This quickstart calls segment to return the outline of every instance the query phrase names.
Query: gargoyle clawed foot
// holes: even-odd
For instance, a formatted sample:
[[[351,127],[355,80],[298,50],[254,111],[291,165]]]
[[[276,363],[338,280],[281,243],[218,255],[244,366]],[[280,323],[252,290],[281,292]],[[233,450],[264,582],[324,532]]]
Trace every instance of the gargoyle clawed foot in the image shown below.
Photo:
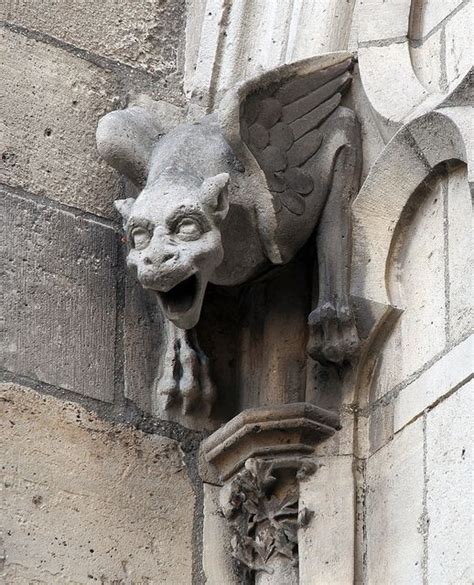
[[[309,329],[309,339],[307,349],[309,355],[314,359],[322,363],[332,362],[339,365],[350,360],[357,354],[360,343],[353,314],[348,304],[325,302],[311,312],[308,319]]]
[[[208,358],[199,347],[194,330],[188,331],[182,330],[169,323],[168,332],[168,345],[163,364],[161,376],[156,380],[156,390],[158,402],[163,409],[167,410],[181,403],[182,415],[188,415],[199,407],[203,409],[205,415],[209,416],[215,397],[215,388],[210,378]]]

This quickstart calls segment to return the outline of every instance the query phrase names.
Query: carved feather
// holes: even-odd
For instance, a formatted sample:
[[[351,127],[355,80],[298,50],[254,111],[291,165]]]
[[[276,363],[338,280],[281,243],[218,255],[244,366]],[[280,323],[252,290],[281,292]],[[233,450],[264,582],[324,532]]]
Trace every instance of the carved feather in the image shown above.
[[[322,124],[336,109],[340,103],[342,95],[351,82],[350,69],[353,61],[349,58],[339,63],[304,75],[295,74],[280,84],[270,83],[262,87],[258,87],[243,98],[240,110],[240,138],[248,147],[264,174],[269,189],[273,197],[275,212],[279,212],[283,205],[291,214],[302,215],[305,210],[305,198],[314,191],[314,178],[302,168],[317,152],[324,140],[324,134],[320,128]]]

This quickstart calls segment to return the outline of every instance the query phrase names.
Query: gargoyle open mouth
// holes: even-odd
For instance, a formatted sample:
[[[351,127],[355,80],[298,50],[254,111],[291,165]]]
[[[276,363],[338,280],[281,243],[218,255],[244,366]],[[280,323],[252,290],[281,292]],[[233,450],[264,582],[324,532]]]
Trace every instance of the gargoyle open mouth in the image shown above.
[[[178,284],[167,292],[157,292],[160,298],[165,311],[172,315],[186,312],[192,308],[197,296],[199,289],[199,284],[197,276],[194,274],[189,277]]]

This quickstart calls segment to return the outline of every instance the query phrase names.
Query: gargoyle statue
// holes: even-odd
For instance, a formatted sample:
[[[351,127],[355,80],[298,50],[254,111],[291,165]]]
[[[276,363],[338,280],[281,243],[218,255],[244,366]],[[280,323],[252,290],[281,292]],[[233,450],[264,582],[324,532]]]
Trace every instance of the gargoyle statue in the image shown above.
[[[156,384],[156,400],[165,408],[180,404],[184,413],[210,407],[215,393],[209,378],[207,360],[197,344],[192,328],[198,323],[207,283],[232,287],[253,280],[272,266],[288,263],[311,236],[316,238],[320,300],[309,316],[309,354],[316,360],[340,363],[354,355],[359,342],[348,298],[350,254],[350,200],[358,188],[360,141],[358,125],[353,111],[340,105],[342,94],[350,86],[352,59],[349,53],[334,53],[282,66],[239,85],[225,95],[217,111],[204,117],[197,123],[180,123],[166,133],[157,107],[130,106],[124,110],[111,112],[100,120],[96,136],[100,155],[141,189],[137,198],[115,201],[122,216],[129,246],[127,264],[135,268],[141,285],[155,292],[167,323],[167,348]]]

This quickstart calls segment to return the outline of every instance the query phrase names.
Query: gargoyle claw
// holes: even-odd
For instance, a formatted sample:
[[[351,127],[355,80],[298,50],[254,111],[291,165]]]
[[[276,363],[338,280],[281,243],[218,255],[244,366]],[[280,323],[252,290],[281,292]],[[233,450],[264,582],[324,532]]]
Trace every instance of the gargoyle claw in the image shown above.
[[[215,388],[210,378],[208,358],[199,348],[193,346],[188,332],[175,328],[171,325],[172,329],[168,343],[168,349],[165,356],[161,375],[156,382],[157,399],[162,409],[167,410],[181,403],[181,410],[183,415],[188,415],[198,408],[204,409],[208,417],[215,398]],[[197,340],[193,341],[197,344]]]
[[[307,347],[308,354],[314,359],[323,363],[329,362],[339,364],[350,360],[356,355],[360,343],[352,311],[347,305],[335,305],[326,301],[311,312],[308,319],[309,331],[309,339]]]

